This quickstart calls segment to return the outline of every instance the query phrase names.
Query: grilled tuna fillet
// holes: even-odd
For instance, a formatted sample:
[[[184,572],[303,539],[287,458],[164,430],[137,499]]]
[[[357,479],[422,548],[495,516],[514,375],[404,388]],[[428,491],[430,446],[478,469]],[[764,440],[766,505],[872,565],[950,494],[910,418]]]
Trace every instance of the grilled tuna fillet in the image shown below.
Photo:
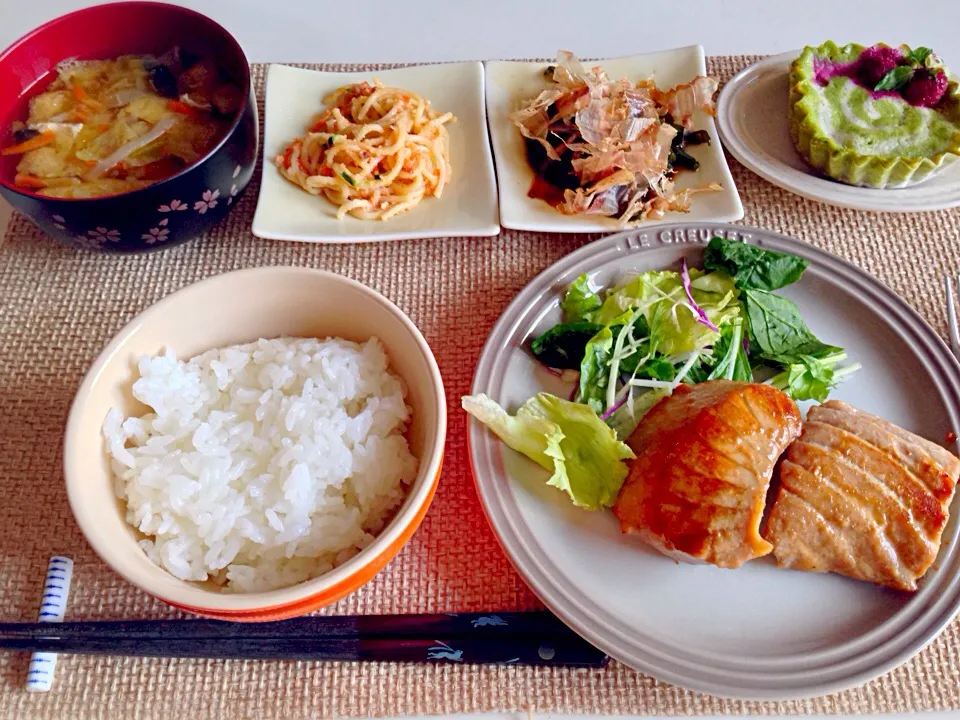
[[[662,400],[649,412],[628,442],[637,456],[613,508],[624,532],[634,532],[660,551],[679,560],[708,563],[732,569],[753,558],[768,554],[773,547],[761,537],[759,529],[772,470],[781,452],[800,433],[801,417],[795,404],[787,395],[769,386],[720,380],[690,386],[682,385],[669,397]]]
[[[790,446],[780,472],[781,486],[763,535],[774,545],[775,558],[781,567],[817,572],[833,572],[902,590],[913,590],[936,558],[960,469],[960,461],[945,449],[877,417],[840,402],[830,401],[810,409],[801,437]]]

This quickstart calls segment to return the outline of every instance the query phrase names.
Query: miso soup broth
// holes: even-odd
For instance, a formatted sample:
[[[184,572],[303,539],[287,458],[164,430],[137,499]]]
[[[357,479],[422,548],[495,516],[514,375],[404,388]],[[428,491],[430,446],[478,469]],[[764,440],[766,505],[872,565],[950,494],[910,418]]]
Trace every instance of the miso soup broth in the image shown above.
[[[223,73],[213,60],[175,49],[160,56],[124,56],[109,60],[63,61],[56,69],[56,77],[44,91],[31,99],[26,120],[14,122],[12,144],[0,150],[3,155],[19,156],[14,185],[41,195],[64,198],[90,198],[126,193],[168,178],[204,157],[221,140],[245,100],[239,85]]]

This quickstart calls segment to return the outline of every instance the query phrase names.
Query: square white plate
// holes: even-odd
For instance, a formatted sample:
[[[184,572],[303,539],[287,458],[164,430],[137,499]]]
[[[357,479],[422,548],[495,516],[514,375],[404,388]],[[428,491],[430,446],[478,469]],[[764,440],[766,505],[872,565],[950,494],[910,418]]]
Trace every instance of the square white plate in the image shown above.
[[[308,70],[273,64],[268,68],[264,133],[264,164],[260,192],[252,228],[254,235],[264,238],[324,243],[355,242],[449,236],[491,236],[499,233],[495,175],[486,126],[482,64],[478,61],[377,71],[344,73]],[[386,221],[366,221],[349,216],[338,222],[334,206],[322,197],[313,196],[281,177],[272,159],[297,137],[303,135],[310,120],[324,108],[322,97],[342,86],[376,77],[386,85],[413,91],[430,101],[436,111],[454,113],[457,122],[448,124],[452,177],[441,198],[427,198],[411,211]]]
[[[547,87],[548,82],[542,75],[547,63],[492,61],[486,63],[486,101],[499,185],[500,221],[504,228],[549,232],[611,232],[622,228],[613,218],[563,215],[543,201],[527,196],[535,175],[527,162],[522,136],[508,116]],[[743,218],[743,208],[723,153],[713,118],[699,111],[694,120],[694,129],[706,129],[710,135],[712,144],[689,148],[689,152],[700,161],[700,169],[695,173],[683,172],[677,178],[677,188],[682,188],[717,182],[724,188],[721,192],[701,194],[693,198],[689,213],[670,212],[661,220],[644,221],[643,226],[690,221],[735,221]],[[666,89],[706,74],[705,58],[701,45],[584,63],[587,68],[601,65],[612,80],[626,77],[635,82],[652,77],[659,87]]]

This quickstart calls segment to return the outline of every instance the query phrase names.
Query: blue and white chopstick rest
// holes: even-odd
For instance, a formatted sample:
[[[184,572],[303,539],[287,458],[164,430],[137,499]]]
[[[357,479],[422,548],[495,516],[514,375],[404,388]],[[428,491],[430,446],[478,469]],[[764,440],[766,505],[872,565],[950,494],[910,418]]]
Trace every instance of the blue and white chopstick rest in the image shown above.
[[[69,590],[72,577],[73,561],[69,558],[61,556],[54,556],[49,561],[38,618],[39,622],[62,622],[64,618]],[[56,653],[36,652],[32,654],[27,676],[26,689],[31,692],[45,692],[51,689],[57,657]]]

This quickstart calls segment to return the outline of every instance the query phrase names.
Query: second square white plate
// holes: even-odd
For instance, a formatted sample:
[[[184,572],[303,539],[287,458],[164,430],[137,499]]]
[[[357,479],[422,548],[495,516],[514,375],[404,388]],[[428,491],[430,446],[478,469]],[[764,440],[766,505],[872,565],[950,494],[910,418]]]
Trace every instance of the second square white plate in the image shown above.
[[[561,214],[542,200],[527,197],[535,175],[527,162],[522,135],[508,116],[548,86],[542,73],[549,63],[537,62],[488,61],[486,65],[486,104],[498,178],[501,223],[505,228],[546,232],[612,232],[622,228],[615,219],[595,216],[573,216]],[[690,153],[700,161],[700,169],[695,173],[680,173],[676,187],[683,188],[717,182],[724,188],[721,192],[700,194],[693,199],[689,213],[670,212],[663,219],[643,222],[642,227],[681,221],[735,221],[743,218],[743,208],[723,153],[713,118],[699,111],[695,117],[695,129],[708,130],[712,144],[690,148]],[[705,57],[701,46],[690,46],[671,50],[596,61],[584,61],[585,67],[602,66],[612,80],[626,77],[634,81],[653,77],[659,87],[666,89],[706,74]]]
[[[449,64],[409,67],[389,70],[343,73],[308,70],[271,64],[267,76],[263,175],[253,226],[253,234],[262,238],[324,243],[355,242],[451,236],[493,236],[499,233],[495,174],[486,126],[483,67],[479,61]],[[324,198],[311,195],[283,178],[272,161],[296,137],[303,135],[312,118],[324,109],[323,97],[342,86],[376,77],[386,85],[413,91],[428,99],[436,111],[453,113],[458,120],[448,125],[453,175],[441,198],[426,198],[415,209],[387,221],[368,221],[350,217],[338,222],[335,207]]]

